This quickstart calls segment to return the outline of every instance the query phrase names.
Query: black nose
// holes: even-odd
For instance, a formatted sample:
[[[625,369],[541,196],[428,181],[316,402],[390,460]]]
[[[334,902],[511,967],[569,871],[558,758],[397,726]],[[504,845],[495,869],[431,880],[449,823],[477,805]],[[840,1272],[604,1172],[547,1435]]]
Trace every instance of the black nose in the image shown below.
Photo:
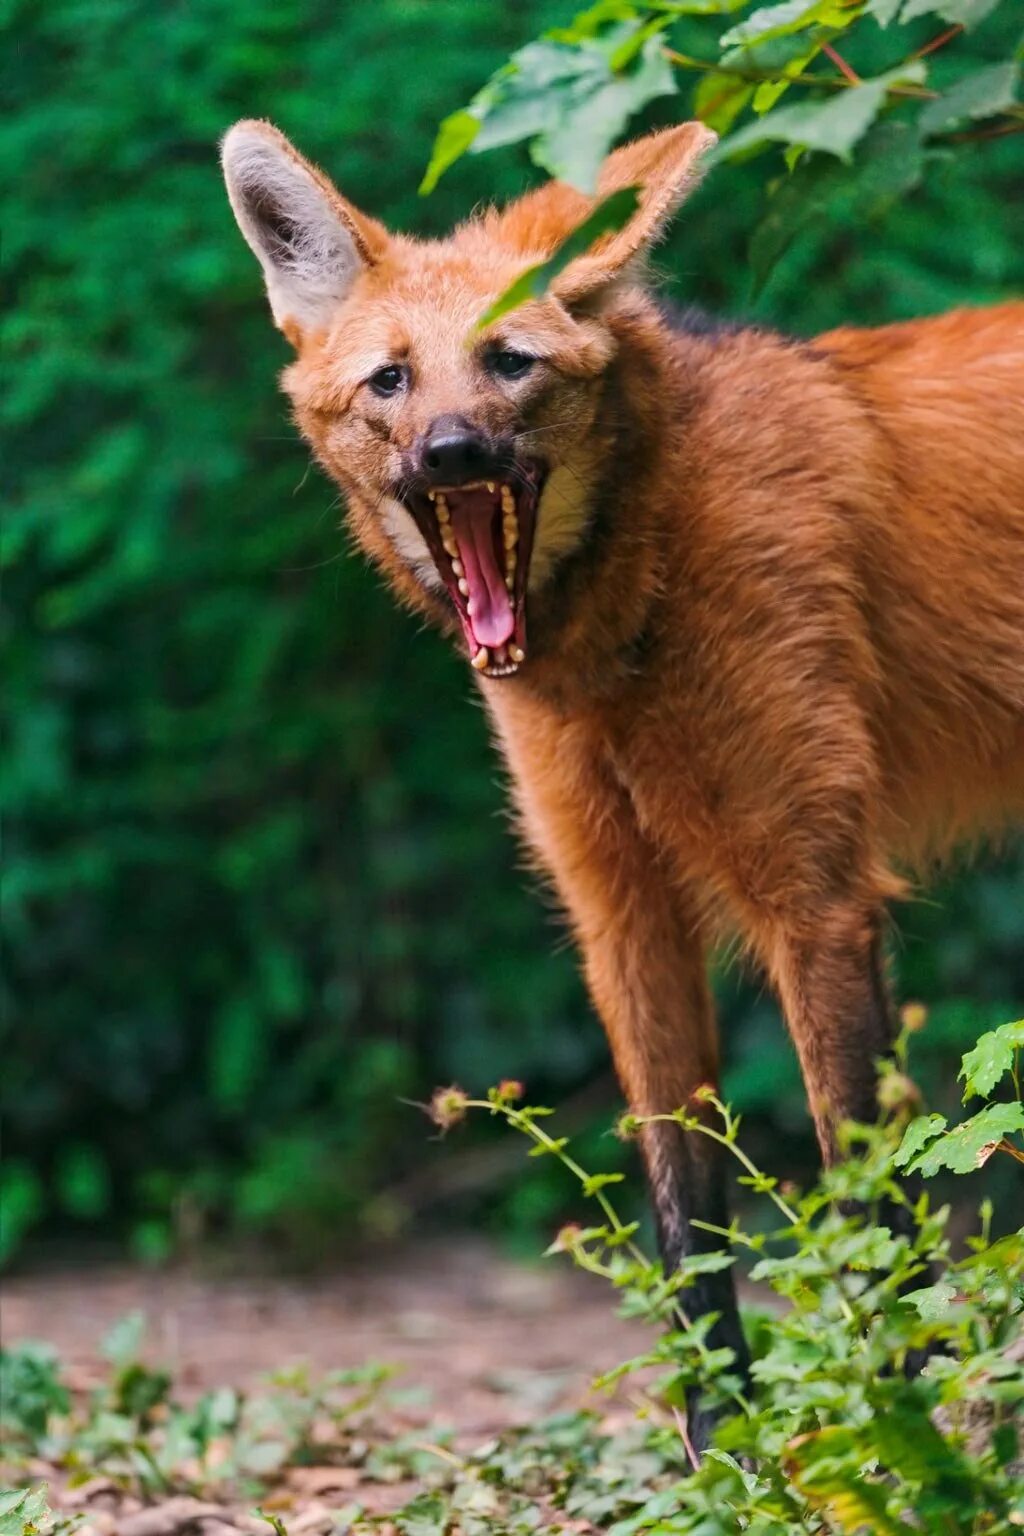
[[[419,450],[420,467],[427,478],[438,484],[457,484],[496,475],[499,467],[496,456],[486,436],[460,416],[444,416],[436,419],[422,438]]]

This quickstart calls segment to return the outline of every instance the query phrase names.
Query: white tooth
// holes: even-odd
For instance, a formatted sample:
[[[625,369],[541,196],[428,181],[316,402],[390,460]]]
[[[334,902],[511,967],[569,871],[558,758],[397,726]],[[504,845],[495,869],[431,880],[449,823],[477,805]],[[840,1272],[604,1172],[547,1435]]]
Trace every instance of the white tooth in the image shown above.
[[[477,670],[483,670],[489,665],[489,653],[487,647],[481,647],[473,658],[471,664]]]
[[[468,617],[473,617],[475,609],[472,599],[467,602],[466,609]]]
[[[514,591],[514,575],[510,572],[505,579],[505,583],[507,588],[510,592]]]
[[[454,537],[449,529],[445,529],[442,534],[442,545],[453,561],[458,556],[458,547]]]
[[[525,657],[524,651],[517,645],[513,643],[509,647],[509,655],[512,661],[518,665],[524,661]]]
[[[488,492],[493,495],[495,493],[496,487],[495,482],[488,481],[486,484]]]
[[[462,577],[458,582],[458,590],[464,597],[468,597],[470,589],[467,581]]]
[[[464,574],[464,568],[462,562],[456,557],[452,557],[452,570],[456,578],[461,578]]]

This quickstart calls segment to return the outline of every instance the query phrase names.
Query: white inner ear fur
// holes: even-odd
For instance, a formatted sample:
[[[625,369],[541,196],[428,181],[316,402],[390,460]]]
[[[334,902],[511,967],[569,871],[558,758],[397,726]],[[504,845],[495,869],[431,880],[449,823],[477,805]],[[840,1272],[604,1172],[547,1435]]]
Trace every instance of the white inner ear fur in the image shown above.
[[[241,231],[263,269],[271,310],[279,328],[289,321],[314,331],[325,327],[363,265],[351,233],[319,183],[281,145],[257,131],[240,125],[229,131],[223,143],[222,160],[229,198]]]

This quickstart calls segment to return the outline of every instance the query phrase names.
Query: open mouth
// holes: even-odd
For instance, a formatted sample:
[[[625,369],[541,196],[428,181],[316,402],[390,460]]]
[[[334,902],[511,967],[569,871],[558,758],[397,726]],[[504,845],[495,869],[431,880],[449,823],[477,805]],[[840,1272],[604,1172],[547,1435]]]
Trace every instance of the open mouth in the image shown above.
[[[411,508],[461,622],[472,667],[490,678],[506,678],[517,673],[527,658],[526,591],[542,477],[539,468],[517,468],[515,481],[481,480],[459,485],[437,486],[416,494]]]

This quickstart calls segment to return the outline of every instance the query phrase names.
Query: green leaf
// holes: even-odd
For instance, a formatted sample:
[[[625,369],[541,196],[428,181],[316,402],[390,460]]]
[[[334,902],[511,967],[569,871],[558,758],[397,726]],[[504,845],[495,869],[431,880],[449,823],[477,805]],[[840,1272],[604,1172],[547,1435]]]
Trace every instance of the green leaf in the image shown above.
[[[1000,4],[1000,0],[907,0],[899,18],[902,24],[926,15],[933,14],[953,25],[961,25],[969,29],[983,20]]]
[[[585,1196],[594,1196],[601,1190],[611,1185],[623,1182],[626,1175],[620,1173],[604,1173],[587,1176],[583,1182],[582,1189]]]
[[[815,26],[824,26],[841,30],[857,17],[857,8],[842,5],[840,0],[790,0],[783,0],[778,4],[761,8],[720,37],[720,46],[724,49],[747,48],[753,44],[778,38]]]
[[[726,134],[753,96],[756,87],[742,78],[723,72],[713,72],[703,76],[698,85],[694,99],[694,111],[696,116],[720,135]]]
[[[467,109],[460,109],[442,120],[435,139],[429,162],[418,190],[421,195],[431,193],[446,170],[469,149],[480,130],[480,118]]]
[[[146,1315],[140,1309],[123,1315],[110,1329],[100,1344],[100,1350],[104,1357],[119,1369],[123,1369],[136,1360],[140,1351],[146,1327]]]
[[[915,67],[895,70],[840,92],[826,100],[802,102],[770,113],[720,143],[711,153],[710,160],[734,158],[738,154],[772,141],[831,154],[845,163],[850,161],[857,143],[865,136],[885,102],[887,91],[898,80],[921,78],[923,70]]]
[[[865,12],[874,18],[880,27],[886,28],[895,18],[904,0],[869,0]]]
[[[657,36],[671,23],[671,17],[667,15],[654,17],[642,26],[638,27],[613,50],[609,60],[611,69],[615,72],[619,72],[629,67],[640,52],[649,38]]]
[[[46,1516],[48,1509],[45,1483],[22,1490],[6,1489],[0,1491],[0,1536],[26,1536],[37,1528],[38,1523]]]
[[[918,1171],[928,1178],[943,1168],[958,1173],[969,1173],[984,1165],[1005,1136],[1024,1130],[1024,1103],[991,1104],[957,1127],[943,1133],[906,1165],[909,1171]]]
[[[655,98],[677,92],[676,78],[661,41],[662,22],[657,19],[641,28],[617,26],[603,32],[581,26],[549,35],[519,49],[462,111],[451,114],[441,125],[420,190],[429,193],[445,170],[464,152],[476,153],[529,140],[532,160],[551,174],[585,190],[593,190],[601,162],[632,117]]]
[[[514,57],[496,71],[472,99],[469,107],[450,114],[441,122],[432,148],[431,157],[419,187],[419,195],[426,195],[435,188],[440,178],[452,164],[472,147],[481,130],[483,120],[500,97],[506,81],[517,73]]]
[[[972,71],[962,77],[945,93],[924,108],[918,120],[922,135],[929,135],[945,131],[964,121],[989,117],[1014,105],[1020,78],[1020,66],[1013,60]]]
[[[956,1288],[949,1280],[943,1279],[930,1286],[921,1288],[902,1294],[899,1299],[901,1303],[912,1305],[922,1319],[928,1322],[939,1322],[948,1314],[950,1305],[957,1294]]]
[[[602,235],[621,229],[630,220],[638,205],[637,190],[631,187],[618,190],[600,201],[584,221],[573,230],[546,261],[528,268],[494,302],[477,322],[477,329],[485,328],[506,313],[528,301],[542,296],[557,276],[577,257],[586,253]]]
[[[275,1513],[266,1511],[260,1507],[255,1507],[252,1512],[254,1517],[267,1523],[272,1529],[276,1536],[290,1536],[282,1519]]]
[[[702,1275],[718,1273],[733,1266],[736,1261],[736,1255],[725,1252],[711,1252],[694,1254],[681,1258],[678,1267],[678,1273],[682,1276],[684,1286]]]
[[[531,146],[531,158],[553,176],[589,192],[594,188],[601,163],[614,142],[622,134],[630,119],[656,98],[677,92],[677,82],[659,36],[648,37],[637,59],[629,71],[616,73],[611,67],[611,57],[602,54],[602,72],[582,73],[576,85],[565,92],[557,121],[539,135]]]
[[[981,1036],[975,1047],[964,1055],[959,1076],[965,1083],[963,1102],[976,1095],[987,1097],[1000,1079],[1012,1069],[1016,1052],[1024,1046],[1024,1019],[1005,1024]]]
[[[900,1145],[894,1156],[895,1166],[905,1168],[912,1158],[918,1155],[922,1149],[947,1129],[947,1119],[940,1114],[935,1113],[915,1118],[906,1129]]]

